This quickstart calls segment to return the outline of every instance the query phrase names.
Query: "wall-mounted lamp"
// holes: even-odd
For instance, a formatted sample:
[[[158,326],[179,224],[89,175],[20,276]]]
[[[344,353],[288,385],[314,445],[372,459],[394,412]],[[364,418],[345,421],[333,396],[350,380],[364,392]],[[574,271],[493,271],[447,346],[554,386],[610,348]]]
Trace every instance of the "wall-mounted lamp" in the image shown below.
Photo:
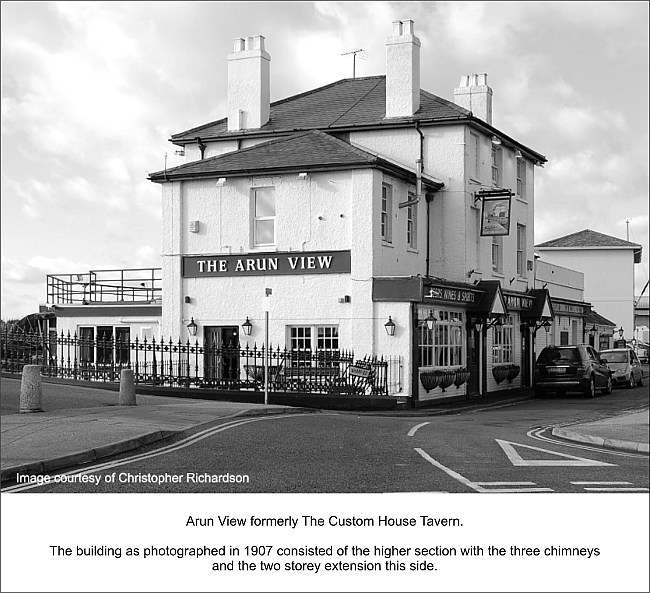
[[[184,298],[184,302],[187,304],[191,304],[191,297],[189,296],[185,296]]]
[[[598,330],[594,323],[594,325],[588,330],[591,336],[595,336]]]
[[[520,150],[518,149],[516,149],[515,152],[515,158],[518,160],[523,160],[523,156]]]
[[[194,320],[192,316],[190,323],[187,326],[188,331],[190,336],[196,336],[198,327]]]
[[[338,302],[342,304],[351,302],[351,296],[349,295],[344,295],[344,296],[339,298],[338,301]]]
[[[425,320],[427,327],[428,330],[432,331],[434,329],[436,322],[437,324],[438,319],[434,316],[433,311],[430,311],[428,316]]]
[[[500,146],[502,143],[500,139],[495,135],[493,135],[491,139],[492,144],[496,146]]]
[[[387,331],[388,336],[394,336],[396,327],[390,315],[388,321],[385,325],[386,333]]]
[[[483,321],[479,318],[475,318],[472,323],[474,328],[477,333],[481,333],[483,326]]]
[[[620,339],[621,338],[622,338],[624,334],[624,328],[621,326],[618,331]]]
[[[226,182],[226,178],[224,177],[217,179],[216,186],[218,187],[222,187]]]
[[[252,327],[253,327],[248,317],[247,317],[245,322],[242,325],[242,329],[244,333],[244,335],[248,336],[251,335]]]
[[[306,180],[308,177],[309,176],[307,172],[302,172],[298,174],[298,179],[301,180]]]

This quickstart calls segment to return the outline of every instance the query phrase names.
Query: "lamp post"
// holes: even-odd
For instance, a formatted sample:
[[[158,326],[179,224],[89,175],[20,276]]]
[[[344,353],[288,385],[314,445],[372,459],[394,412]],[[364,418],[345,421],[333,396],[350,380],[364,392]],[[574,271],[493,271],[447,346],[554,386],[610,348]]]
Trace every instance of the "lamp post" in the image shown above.
[[[265,288],[265,295],[263,299],[263,307],[265,315],[265,344],[264,367],[265,371],[264,388],[265,391],[264,400],[265,405],[268,405],[269,393],[269,356],[270,352],[269,341],[269,313],[270,303],[269,298],[272,294],[272,288]]]

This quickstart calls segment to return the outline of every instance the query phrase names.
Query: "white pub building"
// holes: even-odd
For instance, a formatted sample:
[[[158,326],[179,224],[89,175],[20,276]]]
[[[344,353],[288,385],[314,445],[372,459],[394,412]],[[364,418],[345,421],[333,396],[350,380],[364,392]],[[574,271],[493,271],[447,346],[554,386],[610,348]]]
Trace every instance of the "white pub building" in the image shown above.
[[[189,325],[199,341],[237,342],[259,346],[267,342],[292,350],[353,350],[356,356],[375,355],[391,359],[390,395],[410,397],[414,405],[440,398],[479,396],[489,392],[529,385],[537,332],[554,317],[552,298],[535,284],[534,229],[534,172],[546,157],[492,126],[492,93],[485,74],[463,76],[451,102],[420,88],[420,45],[411,20],[395,22],[386,43],[386,75],[346,79],[270,104],[270,59],[263,36],[235,40],[234,51],[228,55],[228,117],[173,135],[170,141],[184,150],[186,164],[149,175],[151,180],[162,185],[162,335],[187,337]],[[590,309],[587,303],[567,300],[579,322]]]

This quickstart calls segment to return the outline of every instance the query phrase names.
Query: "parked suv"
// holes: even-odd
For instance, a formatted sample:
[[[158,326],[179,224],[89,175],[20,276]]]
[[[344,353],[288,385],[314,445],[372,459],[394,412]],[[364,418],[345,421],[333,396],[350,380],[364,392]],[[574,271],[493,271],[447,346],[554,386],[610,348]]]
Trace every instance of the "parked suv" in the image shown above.
[[[551,392],[562,395],[569,391],[579,391],[588,397],[594,397],[599,388],[604,395],[612,392],[612,378],[610,370],[597,352],[590,345],[578,345],[576,346],[546,346],[540,353],[535,364],[533,383],[535,395],[539,397]]]
[[[612,380],[614,385],[624,385],[631,389],[635,384],[639,386],[643,386],[643,373],[640,362],[635,352],[628,348],[620,348],[600,351],[600,356],[607,364],[612,374]]]

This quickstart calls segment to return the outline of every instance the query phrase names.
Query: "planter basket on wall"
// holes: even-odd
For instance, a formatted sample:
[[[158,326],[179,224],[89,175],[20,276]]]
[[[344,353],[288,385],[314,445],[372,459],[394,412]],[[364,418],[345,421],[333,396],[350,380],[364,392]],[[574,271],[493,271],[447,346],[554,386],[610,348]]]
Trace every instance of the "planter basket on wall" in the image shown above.
[[[458,388],[469,380],[470,372],[466,369],[462,368],[456,370],[456,375],[454,385]]]
[[[429,371],[420,373],[420,380],[422,385],[427,393],[432,390],[439,386],[442,376],[436,371]]]
[[[507,378],[511,383],[519,374],[521,369],[519,365],[513,364],[514,365],[510,365],[507,377]]]
[[[449,370],[447,371],[439,371],[442,375],[441,381],[439,385],[443,392],[456,381],[456,371]]]
[[[492,368],[492,373],[497,383],[500,383],[505,380],[508,376],[509,370],[508,366],[496,366]]]
[[[493,375],[497,383],[500,383],[506,379],[510,382],[516,378],[519,374],[521,370],[521,366],[514,364],[508,364],[510,365],[505,365],[493,367],[492,370]]]

